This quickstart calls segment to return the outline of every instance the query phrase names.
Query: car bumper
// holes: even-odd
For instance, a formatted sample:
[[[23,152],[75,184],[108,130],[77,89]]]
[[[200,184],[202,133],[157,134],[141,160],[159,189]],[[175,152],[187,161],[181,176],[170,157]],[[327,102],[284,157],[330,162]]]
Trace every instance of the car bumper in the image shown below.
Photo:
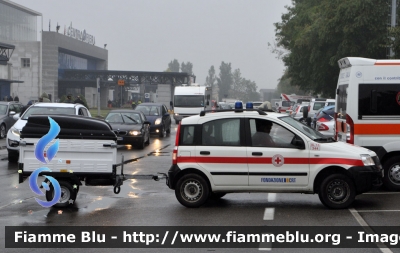
[[[150,133],[158,133],[162,131],[163,126],[162,124],[158,124],[160,125],[150,126]]]
[[[143,138],[145,138],[141,135],[142,136],[128,136],[124,135],[126,136],[117,136],[117,143],[118,145],[131,144],[138,144],[143,142],[144,141]]]
[[[172,165],[169,170],[168,172],[168,176],[167,185],[170,189],[175,189],[175,187],[177,176],[181,171],[181,169],[177,166],[179,165]]]
[[[357,193],[360,194],[377,188],[381,186],[382,185],[383,171],[381,166],[377,166],[373,165],[375,166],[358,166],[352,167],[348,170],[352,176],[354,181]]]

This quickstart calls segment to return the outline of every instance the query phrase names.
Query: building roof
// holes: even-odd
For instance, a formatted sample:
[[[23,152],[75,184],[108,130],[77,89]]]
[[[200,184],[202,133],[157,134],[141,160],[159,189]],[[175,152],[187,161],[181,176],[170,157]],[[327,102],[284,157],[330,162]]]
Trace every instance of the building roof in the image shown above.
[[[10,1],[8,0],[0,0],[0,3],[7,5],[11,7],[19,10],[34,16],[42,16],[42,14],[33,10],[18,4]]]

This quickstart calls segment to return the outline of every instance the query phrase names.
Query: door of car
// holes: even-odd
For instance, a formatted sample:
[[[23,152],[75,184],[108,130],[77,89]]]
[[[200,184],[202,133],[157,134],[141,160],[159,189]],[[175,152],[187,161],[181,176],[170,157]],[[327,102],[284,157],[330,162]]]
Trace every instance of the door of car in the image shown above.
[[[217,186],[248,186],[248,172],[246,152],[246,148],[243,141],[244,141],[244,121],[239,118],[224,118],[205,122],[199,121],[201,123],[201,145],[196,146],[196,156],[198,164],[212,175],[213,183]]]
[[[296,144],[305,142],[301,138],[291,131],[277,123],[263,119],[248,118],[246,121],[246,126],[247,152],[249,172],[249,186],[261,186],[267,188],[283,188],[281,189],[307,187],[309,178],[309,151],[306,147],[300,148]],[[267,123],[272,124],[269,134],[273,141],[268,144],[260,144],[260,141],[255,140],[256,132],[261,130],[260,126]]]

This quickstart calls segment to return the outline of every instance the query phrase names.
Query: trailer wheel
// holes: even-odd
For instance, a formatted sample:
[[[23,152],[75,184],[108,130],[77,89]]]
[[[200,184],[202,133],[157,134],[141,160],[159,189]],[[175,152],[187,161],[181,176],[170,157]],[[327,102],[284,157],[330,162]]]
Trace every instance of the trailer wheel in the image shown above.
[[[59,181],[59,182],[61,189],[61,196],[59,202],[54,205],[54,207],[66,207],[74,203],[79,189],[74,190],[72,185],[70,182],[66,181]],[[54,189],[52,185],[50,183],[50,190],[46,192],[46,200],[50,202],[53,198],[54,194]]]
[[[342,174],[332,174],[323,180],[320,186],[319,195],[320,200],[326,207],[334,209],[341,209],[346,208],[352,204],[355,199],[356,193],[354,184],[350,178]]]
[[[400,190],[400,158],[398,157],[392,157],[385,162],[383,166],[384,171],[383,184],[384,186],[387,190],[398,191]]]
[[[209,194],[209,188],[207,183],[205,179],[201,176],[197,174],[188,174],[180,178],[177,183],[175,189],[175,194],[178,201],[183,205],[187,207],[198,207],[202,205],[207,201]]]

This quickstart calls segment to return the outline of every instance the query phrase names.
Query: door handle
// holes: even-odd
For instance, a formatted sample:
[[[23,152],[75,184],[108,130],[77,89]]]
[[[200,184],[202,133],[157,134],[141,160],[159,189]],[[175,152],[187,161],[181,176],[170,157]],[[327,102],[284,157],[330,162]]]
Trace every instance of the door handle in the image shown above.
[[[210,152],[208,151],[200,151],[200,154],[203,155],[210,155]]]
[[[252,152],[252,155],[255,156],[262,156],[263,153],[261,152]]]

